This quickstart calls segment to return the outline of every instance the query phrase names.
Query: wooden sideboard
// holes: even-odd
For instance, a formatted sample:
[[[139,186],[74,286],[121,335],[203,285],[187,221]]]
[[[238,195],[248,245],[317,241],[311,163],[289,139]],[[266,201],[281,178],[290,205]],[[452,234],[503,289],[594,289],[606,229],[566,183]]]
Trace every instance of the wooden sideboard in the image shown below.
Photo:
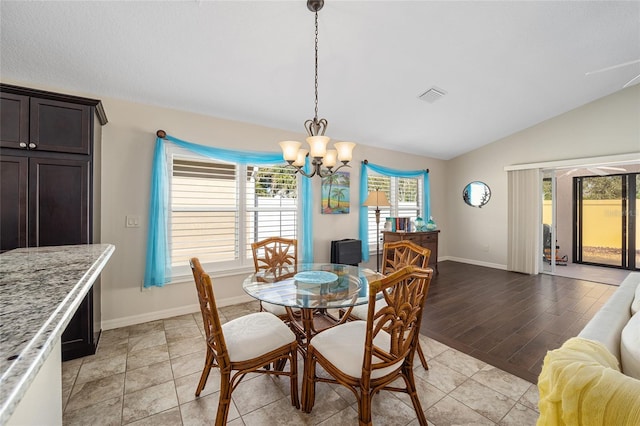
[[[416,244],[431,250],[431,254],[429,260],[429,266],[435,269],[436,273],[438,273],[437,263],[438,255],[438,238],[439,230],[434,231],[420,232],[395,232],[383,231],[383,243],[405,240],[411,241]]]

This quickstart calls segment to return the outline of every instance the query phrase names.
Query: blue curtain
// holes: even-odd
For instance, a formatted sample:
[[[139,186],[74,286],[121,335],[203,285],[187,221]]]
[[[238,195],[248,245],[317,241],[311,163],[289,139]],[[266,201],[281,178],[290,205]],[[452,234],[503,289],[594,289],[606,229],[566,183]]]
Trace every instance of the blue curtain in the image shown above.
[[[210,158],[242,165],[270,165],[283,163],[282,154],[266,153],[247,151],[237,151],[200,145],[178,139],[167,134],[166,139],[157,138],[152,168],[151,190],[149,212],[149,225],[144,282],[144,287],[163,286],[171,280],[171,262],[169,248],[168,224],[169,216],[169,177],[165,153],[166,143],[172,143],[177,146],[203,156]],[[302,246],[301,250],[302,262],[311,264],[313,260],[313,251],[311,186],[310,179],[302,178],[298,202],[302,210]],[[304,170],[309,172],[309,163],[308,158]]]
[[[430,218],[430,197],[429,174],[426,170],[408,171],[394,169],[369,163],[362,162],[360,178],[360,191],[359,196],[360,200],[359,221],[359,238],[362,242],[362,257],[363,261],[369,261],[368,230],[368,207],[362,206],[368,195],[368,174],[369,170],[384,176],[406,178],[423,178],[423,210],[422,217],[426,219]]]

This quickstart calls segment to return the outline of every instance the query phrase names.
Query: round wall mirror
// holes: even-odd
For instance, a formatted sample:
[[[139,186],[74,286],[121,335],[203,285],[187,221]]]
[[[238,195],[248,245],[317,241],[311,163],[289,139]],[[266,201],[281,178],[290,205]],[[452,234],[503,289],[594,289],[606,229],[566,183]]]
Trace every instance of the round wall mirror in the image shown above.
[[[488,203],[490,199],[491,195],[491,191],[489,187],[485,183],[478,181],[474,181],[466,185],[463,191],[463,199],[466,204],[470,206],[480,208]]]

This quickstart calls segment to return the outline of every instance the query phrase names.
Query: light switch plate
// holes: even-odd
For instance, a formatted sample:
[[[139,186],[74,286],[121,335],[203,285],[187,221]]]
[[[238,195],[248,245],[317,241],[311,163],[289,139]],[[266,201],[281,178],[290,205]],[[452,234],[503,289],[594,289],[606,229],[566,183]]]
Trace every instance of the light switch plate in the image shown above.
[[[127,215],[126,218],[125,227],[130,228],[136,228],[140,226],[140,216],[134,215]]]

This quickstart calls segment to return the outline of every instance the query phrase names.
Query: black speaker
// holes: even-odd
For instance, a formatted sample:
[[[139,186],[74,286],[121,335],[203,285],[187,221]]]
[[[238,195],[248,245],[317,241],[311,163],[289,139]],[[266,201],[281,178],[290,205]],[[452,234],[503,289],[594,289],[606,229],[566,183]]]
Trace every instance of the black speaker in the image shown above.
[[[357,266],[362,260],[361,240],[353,239],[345,239],[341,240],[335,240],[331,242],[331,263],[345,264],[350,265]]]

